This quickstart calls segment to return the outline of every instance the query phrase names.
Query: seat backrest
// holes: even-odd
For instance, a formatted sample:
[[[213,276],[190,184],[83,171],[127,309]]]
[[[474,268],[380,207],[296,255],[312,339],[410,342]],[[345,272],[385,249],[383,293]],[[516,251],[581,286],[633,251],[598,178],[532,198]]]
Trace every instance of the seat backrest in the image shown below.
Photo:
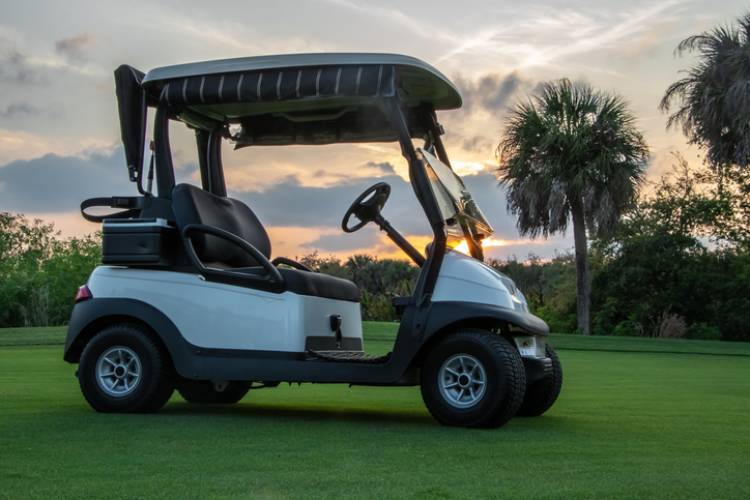
[[[187,184],[179,184],[174,187],[172,195],[173,210],[179,230],[191,224],[204,224],[220,228],[242,238],[250,243],[269,259],[271,255],[271,244],[267,233],[259,220],[249,207],[239,200],[217,196],[195,186]],[[192,239],[197,255],[204,264],[231,268],[259,266],[258,262],[235,244],[214,236],[196,233]]]

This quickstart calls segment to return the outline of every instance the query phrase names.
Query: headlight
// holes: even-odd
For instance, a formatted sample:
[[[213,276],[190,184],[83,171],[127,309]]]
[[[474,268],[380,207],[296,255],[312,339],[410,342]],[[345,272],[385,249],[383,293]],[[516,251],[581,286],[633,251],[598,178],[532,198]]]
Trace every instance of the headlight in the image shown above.
[[[527,302],[524,295],[518,288],[512,279],[492,267],[486,266],[489,269],[494,273],[497,278],[503,285],[510,297],[514,309],[518,311],[529,312]]]
[[[545,348],[545,341],[542,337],[530,336],[515,336],[514,340],[521,356],[534,357],[546,357]]]
[[[512,279],[504,275],[500,274],[500,278],[510,295],[514,305],[514,309],[519,310],[524,312],[528,312],[528,305],[526,301],[525,297],[515,284]]]

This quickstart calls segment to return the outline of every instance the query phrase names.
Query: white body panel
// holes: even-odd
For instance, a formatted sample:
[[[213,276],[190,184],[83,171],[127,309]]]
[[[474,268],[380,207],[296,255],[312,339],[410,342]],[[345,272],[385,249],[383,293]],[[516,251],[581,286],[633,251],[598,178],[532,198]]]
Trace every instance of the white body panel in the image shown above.
[[[483,263],[458,251],[448,250],[445,254],[432,298],[432,302],[453,301],[471,302],[495,305],[519,311],[528,312],[528,308],[525,298],[509,278]]]
[[[342,317],[342,333],[344,337],[362,338],[360,303],[302,295],[286,292],[279,294],[207,281],[197,274],[103,266],[99,266],[90,276],[88,284],[94,298],[130,298],[140,300],[156,308],[169,318],[187,341],[199,347],[210,348],[297,352],[304,352],[306,336],[334,336],[329,323],[329,315],[338,314]]]
[[[306,336],[335,336],[330,327],[330,316],[335,313],[342,316],[342,333],[344,337],[362,338],[361,312],[359,303],[296,294],[290,292],[276,293],[208,281],[196,274],[156,270],[147,270],[113,266],[100,266],[95,269],[89,279],[88,286],[95,298],[129,298],[142,301],[156,308],[169,318],[188,342],[199,347],[208,348],[293,352],[305,352]],[[445,256],[432,298],[435,302],[454,301],[490,304],[526,312],[528,308],[524,297],[508,278],[477,260],[455,251],[448,251]]]

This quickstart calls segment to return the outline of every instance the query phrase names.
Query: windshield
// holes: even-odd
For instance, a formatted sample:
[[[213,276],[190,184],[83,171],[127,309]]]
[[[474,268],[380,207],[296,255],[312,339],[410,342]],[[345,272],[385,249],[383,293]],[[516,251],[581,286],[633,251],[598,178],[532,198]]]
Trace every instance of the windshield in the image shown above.
[[[491,235],[493,230],[461,179],[454,173],[452,169],[443,163],[430,153],[420,148],[418,151],[424,159],[431,190],[436,200],[446,224],[446,230],[449,235],[459,238],[470,238],[477,242]]]

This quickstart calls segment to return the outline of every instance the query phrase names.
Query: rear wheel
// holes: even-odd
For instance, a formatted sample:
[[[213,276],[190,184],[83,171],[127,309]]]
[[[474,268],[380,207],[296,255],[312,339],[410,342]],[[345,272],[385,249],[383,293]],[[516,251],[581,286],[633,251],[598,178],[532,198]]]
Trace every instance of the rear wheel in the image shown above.
[[[130,324],[115,324],[107,327],[95,334],[84,349],[79,363],[78,378],[83,395],[90,405],[99,412],[153,412],[161,408],[169,399],[173,391],[173,375],[171,365],[166,353],[150,336],[142,326]]]
[[[186,380],[179,385],[177,390],[180,394],[187,402],[195,404],[234,404],[240,401],[246,394],[250,388],[251,382],[241,382],[237,381],[217,383],[209,381],[202,381]]]
[[[482,330],[463,330],[449,335],[433,348],[428,355],[421,372],[421,390],[423,399],[433,418],[446,425],[472,427],[500,427],[514,416],[523,400],[526,382],[524,366],[518,351],[506,340],[498,335]]]
[[[563,380],[563,376],[561,364],[555,351],[548,344],[546,347],[546,356],[552,360],[552,374],[534,382],[527,386],[525,396],[522,404],[518,412],[518,416],[525,416],[529,417],[542,415],[554,404],[560,393]]]

